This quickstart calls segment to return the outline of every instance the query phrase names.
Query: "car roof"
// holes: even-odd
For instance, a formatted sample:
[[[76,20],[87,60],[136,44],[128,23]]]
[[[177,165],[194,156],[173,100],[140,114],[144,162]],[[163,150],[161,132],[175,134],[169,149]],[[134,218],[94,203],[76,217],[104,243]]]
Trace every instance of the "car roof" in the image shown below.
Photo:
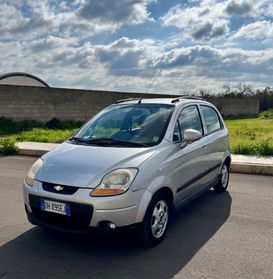
[[[135,104],[139,103],[144,104],[167,104],[175,106],[183,104],[192,103],[199,103],[210,104],[210,103],[203,99],[198,97],[188,96],[176,96],[178,97],[168,98],[132,98],[120,100],[115,103],[118,104]]]

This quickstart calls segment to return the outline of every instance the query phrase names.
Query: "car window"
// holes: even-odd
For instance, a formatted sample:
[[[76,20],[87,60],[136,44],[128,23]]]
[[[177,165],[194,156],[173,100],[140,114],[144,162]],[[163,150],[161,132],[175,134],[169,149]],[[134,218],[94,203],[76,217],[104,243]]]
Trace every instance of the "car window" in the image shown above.
[[[181,135],[180,130],[179,123],[177,120],[176,122],[173,135],[173,142],[180,142],[181,140]]]
[[[220,129],[221,129],[221,123],[219,119],[219,117],[217,113],[213,108],[207,106],[203,106],[202,104],[201,108],[202,112],[203,113],[207,128],[208,134],[212,133]]]
[[[100,139],[105,143],[105,138],[111,140],[111,144],[113,144],[117,141],[121,141],[129,143],[141,144],[147,146],[153,146],[160,143],[164,135],[173,111],[174,107],[173,105],[159,104],[122,104],[120,105],[115,105],[107,108],[89,121],[75,136],[76,137],[88,142],[89,144],[95,141],[97,145]]]
[[[183,136],[184,131],[187,129],[194,129],[198,131],[203,135],[203,130],[202,123],[201,121],[199,112],[197,107],[195,106],[191,106],[184,108],[181,112],[178,119],[180,127],[180,130]]]

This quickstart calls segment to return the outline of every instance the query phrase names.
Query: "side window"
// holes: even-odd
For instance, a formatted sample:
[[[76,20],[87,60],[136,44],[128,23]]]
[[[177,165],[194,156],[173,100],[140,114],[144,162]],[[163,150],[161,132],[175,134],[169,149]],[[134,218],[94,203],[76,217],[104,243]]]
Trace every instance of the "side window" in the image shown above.
[[[202,112],[203,113],[207,128],[208,134],[212,133],[222,128],[222,126],[219,117],[217,113],[213,108],[207,106],[203,106],[202,104],[201,108]]]
[[[180,114],[178,119],[182,136],[186,129],[194,129],[198,131],[203,135],[203,129],[199,113],[198,108],[195,106],[189,106],[182,110]]]
[[[173,136],[173,142],[180,142],[181,140],[181,136],[179,124],[178,120],[177,119],[175,126]]]

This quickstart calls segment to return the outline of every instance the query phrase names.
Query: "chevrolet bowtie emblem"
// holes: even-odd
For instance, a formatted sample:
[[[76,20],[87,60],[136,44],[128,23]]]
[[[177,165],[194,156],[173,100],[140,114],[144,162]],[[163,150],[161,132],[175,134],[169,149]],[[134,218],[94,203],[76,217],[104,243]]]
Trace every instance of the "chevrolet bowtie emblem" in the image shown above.
[[[64,190],[64,187],[59,185],[57,185],[53,187],[53,189],[59,192],[60,191]]]

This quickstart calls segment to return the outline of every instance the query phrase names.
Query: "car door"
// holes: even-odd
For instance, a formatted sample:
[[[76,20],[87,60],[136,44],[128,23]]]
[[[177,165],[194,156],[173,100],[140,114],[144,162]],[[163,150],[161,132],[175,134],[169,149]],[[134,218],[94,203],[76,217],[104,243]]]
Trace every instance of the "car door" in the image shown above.
[[[220,166],[221,166],[226,150],[228,150],[228,132],[224,125],[224,124],[219,114],[214,107],[207,105],[201,104],[200,109],[201,115],[203,118],[205,129],[205,134],[206,144],[204,147],[207,152],[207,166],[208,180],[212,180],[218,175]]]
[[[203,138],[191,143],[185,143],[183,140],[183,132],[187,129],[194,129],[199,131],[204,136],[204,130],[199,110],[197,105],[189,105],[183,108],[177,118],[173,137],[174,143],[174,151],[169,159],[169,167],[172,181],[176,190],[175,203],[177,203],[201,188],[204,183],[202,176],[206,169],[206,165],[205,163],[207,150],[203,148],[204,142]]]

